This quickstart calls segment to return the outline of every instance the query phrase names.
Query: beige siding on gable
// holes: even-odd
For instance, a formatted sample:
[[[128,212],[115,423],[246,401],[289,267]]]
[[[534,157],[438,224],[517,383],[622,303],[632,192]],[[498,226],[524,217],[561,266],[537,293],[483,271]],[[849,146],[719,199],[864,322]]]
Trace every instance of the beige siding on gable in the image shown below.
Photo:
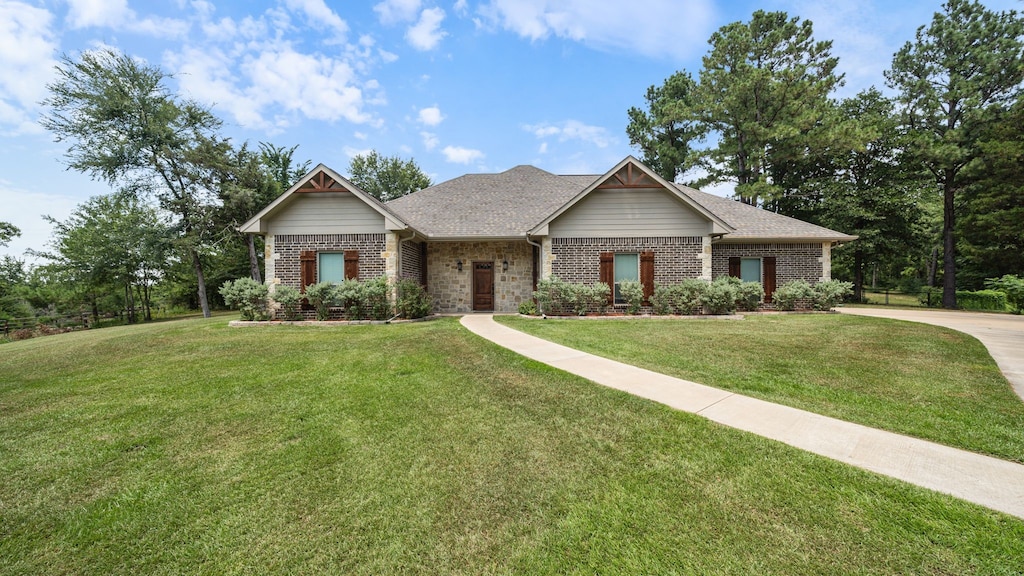
[[[322,193],[300,194],[286,206],[271,217],[268,227],[269,235],[329,234],[355,234],[384,233],[384,216],[348,192],[344,193]]]
[[[704,236],[711,233],[711,223],[663,189],[645,189],[603,190],[599,189],[593,191],[585,198],[550,223],[549,232],[551,237],[682,237]]]

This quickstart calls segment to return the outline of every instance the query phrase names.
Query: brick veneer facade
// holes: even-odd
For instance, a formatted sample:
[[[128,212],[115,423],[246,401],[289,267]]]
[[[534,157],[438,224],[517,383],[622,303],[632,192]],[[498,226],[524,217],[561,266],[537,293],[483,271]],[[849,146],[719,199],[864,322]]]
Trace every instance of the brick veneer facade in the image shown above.
[[[801,279],[814,284],[826,276],[823,272],[823,247],[822,243],[798,244],[737,244],[715,243],[712,249],[712,271],[713,279],[729,275],[728,262],[730,257],[756,258],[770,256],[776,256],[776,285],[780,286],[789,281]]]
[[[347,250],[357,250],[359,254],[359,269],[358,280],[363,281],[373,279],[385,275],[386,269],[386,260],[380,256],[385,250],[385,234],[373,234],[278,235],[271,238],[273,267],[273,276],[268,269],[268,280],[273,281],[275,277],[281,284],[300,288],[300,255],[301,251],[314,250],[320,252],[339,252]]]
[[[407,241],[401,244],[401,269],[400,278],[416,280],[418,283],[421,279],[422,267],[421,257],[422,243]]]
[[[551,273],[563,281],[590,285],[599,282],[600,252],[634,252],[651,251],[655,252],[654,269],[656,284],[676,284],[687,278],[700,278],[702,273],[702,237],[628,237],[624,238],[552,238],[551,243],[551,252],[554,258],[551,264]]]

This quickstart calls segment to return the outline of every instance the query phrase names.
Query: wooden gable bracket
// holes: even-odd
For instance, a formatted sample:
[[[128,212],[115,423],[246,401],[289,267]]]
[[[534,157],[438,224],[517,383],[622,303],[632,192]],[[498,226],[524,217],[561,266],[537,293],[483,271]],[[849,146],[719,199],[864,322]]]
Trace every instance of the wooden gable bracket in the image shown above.
[[[636,169],[634,164],[630,162],[604,182],[595,188],[600,189],[650,188],[659,187],[659,184],[648,176],[641,169]]]
[[[297,193],[336,192],[350,191],[348,189],[321,170],[316,174],[311,177],[308,181],[295,191]]]

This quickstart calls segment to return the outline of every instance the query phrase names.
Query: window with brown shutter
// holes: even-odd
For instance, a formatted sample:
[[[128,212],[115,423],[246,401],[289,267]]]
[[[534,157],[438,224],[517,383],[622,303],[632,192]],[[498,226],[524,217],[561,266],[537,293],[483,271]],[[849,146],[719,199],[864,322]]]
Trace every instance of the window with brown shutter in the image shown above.
[[[359,269],[358,262],[359,258],[357,250],[346,250],[344,253],[344,276],[346,280],[351,279],[358,279],[359,275]]]
[[[643,287],[643,305],[650,305],[650,299],[654,292],[654,261],[655,253],[651,251],[640,252],[640,281]]]
[[[609,304],[613,303],[614,283],[614,253],[610,252],[601,252],[600,256],[599,281],[606,284],[610,288],[609,293]]]
[[[741,277],[741,257],[730,257],[728,261],[728,275],[731,277]]]
[[[765,294],[765,303],[772,303],[772,295],[776,287],[776,257],[763,257],[762,262],[763,287]]]

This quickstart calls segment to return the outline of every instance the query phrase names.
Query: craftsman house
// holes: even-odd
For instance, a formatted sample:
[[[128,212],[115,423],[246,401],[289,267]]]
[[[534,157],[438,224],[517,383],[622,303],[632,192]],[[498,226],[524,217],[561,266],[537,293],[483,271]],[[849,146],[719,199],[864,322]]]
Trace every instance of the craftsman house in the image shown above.
[[[240,228],[242,232],[265,236],[266,281],[300,288],[319,281],[364,280],[379,277],[416,279],[428,289],[436,312],[466,312],[476,310],[515,312],[520,302],[530,299],[537,280],[554,276],[570,282],[614,284],[628,280],[641,281],[648,296],[656,283],[673,284],[687,278],[713,279],[727,274],[763,284],[768,300],[776,285],[799,278],[812,283],[830,279],[832,248],[855,237],[666,181],[637,160],[629,156],[603,175],[555,175],[531,166],[519,166],[497,174],[469,174],[386,203],[377,201],[328,167],[319,165]]]

